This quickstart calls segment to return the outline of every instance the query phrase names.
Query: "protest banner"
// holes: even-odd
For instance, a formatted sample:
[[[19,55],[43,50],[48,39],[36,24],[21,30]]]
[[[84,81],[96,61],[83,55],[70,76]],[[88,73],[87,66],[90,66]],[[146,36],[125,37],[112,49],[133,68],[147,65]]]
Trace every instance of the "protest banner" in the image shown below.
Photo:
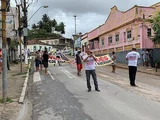
[[[64,61],[61,57],[59,58],[55,57],[57,56],[51,55],[50,54],[48,61],[50,63],[55,63],[53,64],[57,63],[58,60],[60,63],[65,63],[65,59]]]
[[[112,64],[113,62],[110,56],[107,54],[108,55],[104,55],[102,56],[96,57],[96,66],[104,66]]]

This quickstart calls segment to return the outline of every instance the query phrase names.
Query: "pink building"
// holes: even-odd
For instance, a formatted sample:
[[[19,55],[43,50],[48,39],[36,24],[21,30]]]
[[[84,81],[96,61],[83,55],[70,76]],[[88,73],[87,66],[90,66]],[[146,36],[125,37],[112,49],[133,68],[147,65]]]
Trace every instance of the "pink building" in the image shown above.
[[[95,54],[108,53],[109,53],[113,51],[119,52],[124,51],[131,50],[132,47],[136,47],[137,49],[141,49],[145,48],[149,49],[154,47],[154,45],[151,39],[150,38],[154,33],[151,27],[151,24],[145,20],[153,16],[156,12],[160,10],[160,2],[158,3],[153,5],[149,7],[139,6],[136,5],[128,10],[124,12],[118,10],[116,6],[112,7],[109,15],[107,19],[104,24],[100,26],[89,32],[88,33],[87,39],[89,43],[89,47]]]

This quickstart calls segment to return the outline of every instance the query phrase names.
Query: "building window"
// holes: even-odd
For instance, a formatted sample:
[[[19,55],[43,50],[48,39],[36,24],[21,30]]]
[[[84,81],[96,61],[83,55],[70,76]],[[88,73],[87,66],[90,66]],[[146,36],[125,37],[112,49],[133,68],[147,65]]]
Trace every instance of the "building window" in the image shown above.
[[[113,43],[112,42],[112,36],[108,37],[109,44]]]
[[[34,49],[35,52],[36,50],[36,46],[35,45],[33,49]]]
[[[116,39],[116,43],[120,42],[119,41],[119,35],[118,33],[115,37]]]
[[[128,32],[127,30],[127,39],[130,40],[132,36],[131,31],[130,29]]]
[[[104,47],[104,39],[102,39],[101,43],[102,41],[102,47]]]
[[[151,28],[148,28],[147,31],[147,36],[150,37],[151,37],[152,33],[151,32]]]

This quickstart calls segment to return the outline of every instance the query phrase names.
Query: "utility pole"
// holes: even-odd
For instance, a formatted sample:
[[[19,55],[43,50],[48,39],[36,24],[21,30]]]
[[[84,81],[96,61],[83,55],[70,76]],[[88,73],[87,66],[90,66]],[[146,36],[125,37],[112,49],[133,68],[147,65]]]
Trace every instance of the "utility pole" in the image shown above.
[[[18,34],[19,37],[18,37],[20,45],[20,68],[22,74],[22,46],[21,33],[21,29],[20,16],[20,5],[17,5],[18,9],[18,21],[19,25]]]
[[[76,35],[76,17],[78,16],[74,15],[75,23],[75,37]],[[77,37],[73,38],[73,57],[74,55],[74,51],[75,47],[74,49],[75,38]]]
[[[28,64],[28,60],[27,47],[27,42],[28,36],[27,38],[28,34],[28,31],[27,26],[28,28],[27,15],[27,9],[26,0],[24,0],[24,4],[23,8],[24,18],[23,22],[24,26],[23,24],[23,29],[24,35],[23,33],[24,37],[23,36],[24,44],[24,49],[25,51],[24,50],[25,54],[25,63]]]
[[[6,102],[7,98],[7,61],[6,46],[6,1],[8,0],[1,0],[1,4],[2,18],[2,42],[3,40],[2,45],[2,65],[3,63],[2,68],[3,66],[2,73],[2,82],[3,96],[3,102]]]
[[[78,16],[74,15],[75,21],[75,36],[76,34],[76,17]]]

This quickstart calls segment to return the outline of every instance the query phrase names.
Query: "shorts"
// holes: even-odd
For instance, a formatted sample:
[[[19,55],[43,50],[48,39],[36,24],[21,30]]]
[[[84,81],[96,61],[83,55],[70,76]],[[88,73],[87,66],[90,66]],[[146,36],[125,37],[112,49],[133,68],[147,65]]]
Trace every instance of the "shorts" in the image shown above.
[[[82,64],[77,64],[77,70],[81,70],[82,68]]]
[[[48,68],[48,62],[43,61],[44,68]]]

